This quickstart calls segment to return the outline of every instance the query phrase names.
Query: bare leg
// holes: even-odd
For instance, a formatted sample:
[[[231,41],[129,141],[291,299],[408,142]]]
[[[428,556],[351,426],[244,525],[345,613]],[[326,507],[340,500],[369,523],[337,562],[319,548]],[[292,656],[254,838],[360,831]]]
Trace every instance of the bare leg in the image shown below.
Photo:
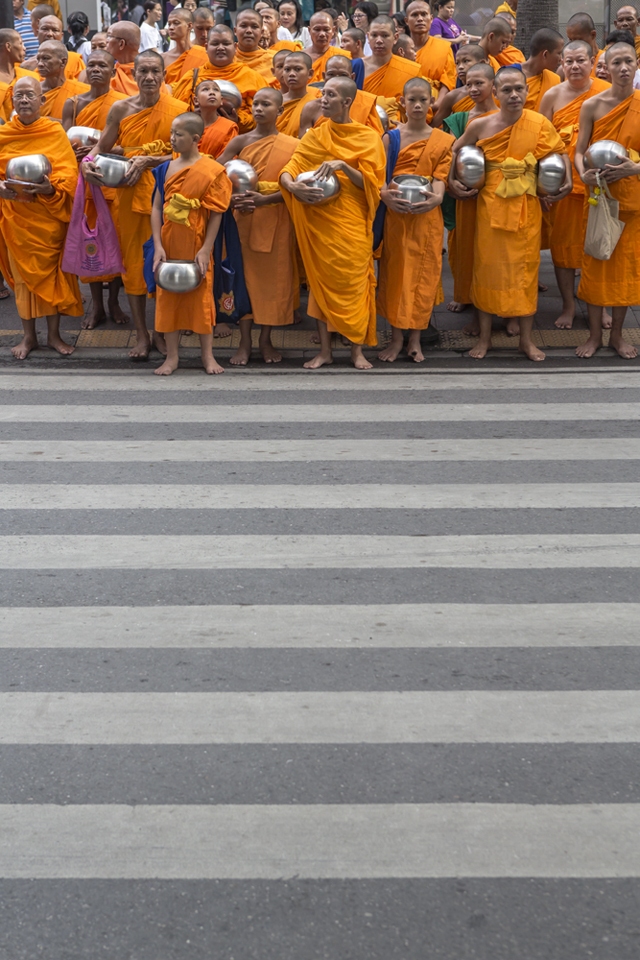
[[[132,360],[143,361],[148,359],[151,345],[151,340],[146,325],[146,295],[138,295],[128,294],[128,298],[131,312],[137,337],[136,345],[129,351],[129,356]]]
[[[393,362],[402,351],[404,343],[404,331],[398,328],[394,327],[392,329],[392,336],[390,344],[378,354],[378,359],[387,362]]]
[[[471,321],[465,325],[462,329],[462,333],[469,336],[479,336],[480,332],[480,327],[478,317],[478,313],[474,306],[473,311],[473,317]]]
[[[0,272],[0,300],[7,299],[10,297],[10,292],[5,283],[4,276]]]
[[[165,361],[153,371],[155,375],[167,376],[172,374],[178,368],[179,362],[179,343],[181,334],[179,330],[165,333],[167,353]]]
[[[68,344],[60,338],[59,328],[60,318],[57,313],[56,315],[51,315],[46,317],[48,331],[47,334],[47,345],[63,356],[68,356],[74,352],[75,347]]]
[[[230,358],[230,363],[235,366],[246,366],[250,359],[252,347],[251,331],[253,322],[251,318],[243,318],[239,323],[241,336],[240,343],[237,352]]]
[[[90,287],[92,302],[92,308],[90,316],[82,318],[81,325],[81,329],[93,329],[97,326],[106,322],[107,318],[103,302],[103,287],[102,282],[91,282]]]
[[[119,292],[122,286],[122,279],[118,277],[109,282],[108,303],[108,313],[111,319],[117,324],[127,324],[130,319],[122,310],[119,304],[118,297]]]
[[[29,353],[33,350],[38,348],[38,342],[36,332],[36,318],[28,320],[22,320],[24,335],[22,341],[16,346],[12,348],[12,353],[15,358],[19,360],[25,360]]]
[[[420,338],[421,330],[411,330],[409,334],[407,348],[407,352],[416,363],[423,362],[425,358],[421,347]]]
[[[613,321],[612,315],[609,313],[605,307],[602,308],[602,329],[611,329]]]
[[[469,356],[476,359],[480,359],[484,358],[487,352],[491,347],[491,337],[492,315],[486,313],[478,310],[479,332],[479,342],[473,349],[469,351]]]
[[[317,320],[317,328],[320,341],[320,352],[311,360],[303,364],[304,368],[311,369],[317,369],[322,366],[331,364],[333,361],[331,346],[331,336],[328,330],[327,325],[324,321]]]
[[[206,373],[210,375],[223,373],[224,369],[215,359],[212,352],[213,334],[200,334],[201,354],[203,367]]]
[[[262,356],[265,363],[278,363],[282,361],[282,356],[273,346],[271,339],[271,327],[267,326],[262,326],[259,337],[259,348]]]
[[[233,331],[229,324],[225,323],[219,323],[215,325],[213,332],[213,338],[225,338],[232,335]]]
[[[624,321],[627,311],[627,307],[612,307],[612,324],[610,338],[610,344],[622,358],[629,359],[635,358],[638,354],[637,349],[625,340],[622,335]]]
[[[520,339],[519,348],[531,361],[541,361],[545,359],[545,354],[535,346],[532,339],[532,335],[534,316],[533,315],[519,318],[520,332]]]
[[[576,309],[575,300],[575,270],[573,269],[554,266],[558,286],[562,299],[562,312],[555,322],[555,326],[560,329],[570,329],[574,323]]]
[[[576,356],[584,358],[591,358],[602,345],[602,307],[595,305],[587,304],[590,334],[587,342],[576,349]]]
[[[362,346],[354,343],[351,347],[351,361],[354,367],[359,370],[367,370],[372,369],[372,365],[364,356]]]

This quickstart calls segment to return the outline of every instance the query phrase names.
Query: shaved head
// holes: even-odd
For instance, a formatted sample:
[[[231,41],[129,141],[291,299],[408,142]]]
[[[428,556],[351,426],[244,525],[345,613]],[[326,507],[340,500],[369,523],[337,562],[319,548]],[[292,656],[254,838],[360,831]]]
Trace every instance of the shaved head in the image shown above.
[[[285,60],[289,60],[294,59],[301,60],[309,70],[313,70],[313,61],[309,55],[302,51],[297,51],[293,52],[289,51],[281,51],[285,53]]]
[[[134,70],[138,65],[138,64],[144,60],[157,60],[162,65],[162,69],[164,73],[164,59],[156,50],[148,49],[137,55],[134,61]]]
[[[563,56],[570,51],[582,49],[587,53],[589,57],[593,57],[593,50],[591,44],[584,40],[575,40],[567,43],[563,48]]]
[[[431,95],[431,84],[424,77],[413,77],[406,82],[403,88],[403,95],[407,94],[409,90],[418,87],[423,89]]]
[[[345,74],[351,79],[352,67],[352,62],[351,58],[338,54],[331,56],[327,61],[326,66],[328,70],[332,64],[334,69],[338,68],[343,70],[345,67],[348,72]]]
[[[486,54],[483,48],[477,44],[466,44],[460,48],[458,52],[462,52],[470,56],[478,62],[486,59]]]
[[[534,33],[531,39],[530,48],[530,55],[533,57],[545,52],[555,52],[563,45],[564,39],[560,33],[554,29],[550,28],[542,28]]]
[[[206,7],[198,7],[193,13],[193,18],[194,22],[196,21],[209,20],[213,22],[214,18],[210,8]]]
[[[374,18],[371,22],[370,27],[373,27],[375,25],[380,25],[389,27],[393,34],[395,34],[396,24],[394,20],[390,17],[385,15],[381,15]]]
[[[27,76],[21,78],[16,81],[13,88],[14,94],[24,89],[30,89],[34,91],[38,97],[42,96],[42,90],[40,82],[36,78]]]
[[[250,7],[244,7],[237,13],[236,23],[239,19],[249,17],[253,19],[257,22],[261,24],[262,19],[259,13]]]
[[[482,35],[483,39],[492,33],[501,37],[511,37],[511,26],[502,18],[498,17],[494,17],[485,24]]]
[[[226,35],[232,39],[234,39],[234,35],[233,31],[227,26],[223,24],[217,24],[211,29],[210,34],[222,34]]]
[[[320,22],[321,19],[328,20],[333,26],[333,19],[329,13],[325,11],[318,11],[312,15],[309,22],[309,26],[311,26],[315,23]]]
[[[172,10],[168,18],[176,18],[181,20],[186,23],[192,24],[194,19],[192,12],[186,9],[182,8],[177,8]]]
[[[595,28],[595,22],[589,14],[583,12],[579,12],[570,17],[567,23],[567,27],[584,34],[590,34]]]
[[[349,99],[353,102],[356,96],[358,88],[355,83],[351,78],[342,76],[332,78],[325,83],[325,90],[329,84],[331,88],[336,89],[342,99]]]
[[[496,87],[500,86],[504,79],[516,76],[522,80],[524,77],[523,71],[511,66],[506,66],[497,71],[494,82]]]
[[[254,103],[265,97],[273,102],[279,107],[283,105],[283,95],[280,89],[270,87],[265,87],[257,91],[253,100]]]
[[[204,131],[204,122],[201,116],[193,112],[187,112],[180,115],[172,121],[174,125],[179,125],[189,133],[195,136],[201,137]]]
[[[20,38],[20,34],[16,31],[10,28],[4,28],[0,30],[0,48],[6,44],[11,44],[15,42]]]
[[[87,58],[87,67],[93,62],[97,62],[100,59],[104,60],[112,69],[115,65],[115,59],[106,49],[98,49],[91,52]]]
[[[605,52],[605,62],[609,62],[616,53],[630,53],[633,57],[637,59],[636,51],[634,46],[630,44],[622,42],[618,42],[609,47]]]
[[[493,82],[495,78],[495,72],[489,63],[485,62],[480,62],[469,67],[466,74],[467,80],[472,73],[476,75],[481,74]]]
[[[32,18],[39,20],[47,16],[52,16],[55,12],[53,7],[47,4],[39,4],[32,9],[31,14]]]
[[[65,63],[68,61],[68,51],[65,45],[61,41],[53,40],[48,40],[40,44],[39,51],[52,53]]]
[[[287,57],[291,55],[291,51],[285,50],[278,50],[275,54],[271,64],[275,66],[282,61],[284,63]]]

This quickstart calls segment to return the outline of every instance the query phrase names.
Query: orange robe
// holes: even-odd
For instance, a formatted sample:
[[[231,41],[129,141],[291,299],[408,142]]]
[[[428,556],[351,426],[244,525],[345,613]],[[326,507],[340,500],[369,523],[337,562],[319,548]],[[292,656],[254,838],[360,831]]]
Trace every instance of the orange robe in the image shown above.
[[[418,215],[397,213],[387,208],[385,221],[377,300],[378,311],[394,327],[402,329],[427,329],[439,289],[442,266],[442,251],[444,227],[441,206],[430,212]],[[393,175],[413,174],[437,179],[446,183],[451,163],[454,137],[438,129],[433,129],[428,139],[411,144],[400,151]]]
[[[274,80],[272,69],[272,62],[276,51],[270,48],[266,50],[259,48],[255,51],[245,52],[236,47],[236,55],[234,59],[260,74],[269,84]]]
[[[165,83],[169,85],[176,84],[184,75],[208,62],[208,56],[205,48],[194,46],[182,52],[165,70]]]
[[[595,55],[594,64],[591,73],[591,78],[596,78],[596,70],[598,61],[600,57],[604,51],[599,49],[598,49]],[[637,51],[637,42],[636,44],[636,53]]]
[[[640,195],[640,179],[635,175],[610,184],[609,188],[612,195],[620,204],[619,219],[625,223],[625,227],[611,258],[605,261],[595,259],[584,254],[578,296],[588,303],[598,306],[627,306],[640,303]],[[613,140],[634,151],[640,152],[640,92],[634,91],[632,95],[603,117],[594,123],[591,140]]]
[[[238,134],[238,125],[226,118],[220,116],[215,122],[206,127],[198,146],[200,153],[216,158],[223,152],[230,140]]]
[[[288,50],[294,52],[303,51],[303,45],[301,41],[291,40],[279,40],[272,44],[269,48],[273,55],[280,50]]]
[[[448,259],[454,282],[454,295],[453,299],[457,302],[466,304],[471,303],[471,286],[473,271],[473,260],[477,203],[476,197],[463,200],[456,199],[455,228],[448,233]]]
[[[292,219],[310,291],[308,314],[327,323],[329,330],[336,330],[354,343],[376,345],[375,275],[373,267],[372,226],[385,176],[386,160],[381,138],[370,129],[358,123],[337,124],[332,121],[309,130],[298,144],[295,154],[284,169],[295,179],[298,174],[315,169],[325,160],[340,159],[361,172],[364,179],[364,189],[359,189],[341,172],[336,173],[342,189],[329,203],[317,206],[304,204],[287,191],[282,193]]]
[[[408,80],[418,76],[422,76],[422,69],[419,64],[394,55],[392,55],[388,63],[364,78],[363,89],[377,97],[384,97],[396,101],[403,93],[404,86]]]
[[[524,110],[522,117],[514,124],[494,136],[479,141],[477,145],[485,154],[487,169],[485,184],[478,196],[471,295],[473,304],[481,311],[506,318],[534,315],[537,307],[542,215],[540,202],[536,194],[535,163],[549,153],[565,153],[562,140],[549,120],[533,111]],[[507,159],[522,161],[526,158],[529,165],[528,192],[508,197],[497,196],[497,192],[506,181],[500,167]],[[515,193],[515,182],[510,182]]]
[[[15,67],[15,77],[10,83],[0,82],[0,115],[5,121],[8,120],[13,109],[12,95],[15,84],[17,80],[23,77],[32,77],[40,82],[40,77],[38,73],[21,67],[17,65]]]
[[[528,90],[525,105],[526,110],[538,111],[544,94],[554,86],[561,82],[560,78],[557,74],[545,69],[539,74],[527,79],[527,84]]]
[[[350,116],[351,120],[364,124],[382,136],[384,132],[383,127],[377,112],[377,99],[374,95],[362,90],[358,90],[353,103],[350,108]],[[321,123],[326,122],[327,118],[320,116],[314,125],[315,127]]]
[[[303,97],[293,100],[285,101],[283,105],[283,111],[276,121],[276,125],[279,131],[287,136],[297,138],[299,135],[302,110],[309,103],[320,98],[322,94],[321,89],[310,87]]]
[[[586,92],[576,97],[563,108],[555,112],[552,122],[564,142],[566,150],[572,162],[573,182],[573,190],[569,195],[555,205],[550,241],[551,253],[554,265],[562,268],[579,269],[582,263],[584,240],[584,216],[585,188],[573,164],[578,133],[578,121],[581,108],[586,100],[610,87],[607,81],[596,78],[591,81],[591,88]]]
[[[526,59],[522,51],[513,45],[509,45],[495,58],[500,66],[504,66],[511,65],[515,63],[524,63]]]
[[[74,80],[80,76],[86,68],[86,65],[81,55],[68,49],[68,55],[67,64],[65,70],[65,76],[67,79]]]
[[[338,55],[351,59],[351,54],[346,50],[339,47],[330,46],[327,51],[314,61],[313,66],[313,72],[309,82],[321,82],[323,79],[323,74],[326,68],[327,61],[332,57]]]
[[[115,75],[111,81],[112,88],[117,91],[124,94],[128,97],[138,95],[138,87],[133,77],[134,64],[132,62],[124,64],[116,61],[115,70]]]
[[[89,92],[90,86],[75,80],[67,80],[60,86],[44,93],[45,101],[41,109],[41,116],[61,120],[64,107],[67,100],[77,94]]]
[[[165,183],[164,221],[161,234],[163,247],[168,259],[187,260],[193,261],[204,241],[210,215],[224,212],[229,206],[232,188],[224,167],[209,157],[201,157],[193,165],[167,177]],[[213,255],[205,277],[196,289],[187,293],[175,293],[156,288],[156,303],[155,330],[164,333],[187,329],[199,334],[211,334],[215,321],[215,308],[213,294]],[[199,206],[189,211],[189,224],[173,222],[167,215],[167,209],[174,195],[199,202]]]
[[[258,89],[262,89],[269,85],[262,75],[237,60],[225,67],[215,67],[209,62],[197,70],[195,74],[187,74],[173,89],[173,96],[177,99],[188,105],[188,109],[193,109],[193,96],[195,89],[199,83],[205,80],[212,80],[225,79],[234,83],[240,89],[243,99],[242,104],[238,111],[238,124],[241,133],[247,132],[255,126],[251,112],[253,98]]]
[[[251,302],[253,320],[258,324],[272,326],[287,325],[293,323],[293,313],[299,301],[294,231],[288,211],[284,203],[257,208],[252,214],[234,213],[242,248],[245,281]],[[297,139],[279,133],[250,144],[241,151],[240,158],[250,163],[257,171],[260,182],[276,185],[283,168],[290,160],[299,144]]]
[[[0,232],[4,240],[0,247],[0,268],[15,291],[16,306],[21,319],[25,320],[58,314],[82,316],[83,309],[76,277],[62,271],[61,262],[65,240],[78,178],[77,162],[71,145],[60,123],[43,117],[26,126],[16,117],[0,128],[0,178],[4,179],[7,161],[15,155],[46,154],[52,163],[51,183],[56,189],[52,196],[37,196],[34,202],[16,202],[0,199]]]
[[[465,112],[470,112],[475,106],[475,102],[467,95],[465,95],[455,103],[452,108],[452,113]]]
[[[151,235],[150,217],[154,184],[153,174],[147,169],[135,186],[117,188],[117,209],[116,220],[124,268],[123,279],[126,292],[133,295],[145,295],[147,290],[143,275],[143,245]],[[185,112],[185,104],[161,93],[160,99],[155,105],[123,119],[120,123],[118,141],[126,156],[144,155],[163,156],[171,153],[169,140],[172,121],[177,116]]]
[[[451,48],[451,44],[435,36],[430,36],[426,42],[416,53],[416,58],[424,76],[429,78],[437,83],[439,88],[444,85],[448,90],[456,89],[457,77],[454,57]]]

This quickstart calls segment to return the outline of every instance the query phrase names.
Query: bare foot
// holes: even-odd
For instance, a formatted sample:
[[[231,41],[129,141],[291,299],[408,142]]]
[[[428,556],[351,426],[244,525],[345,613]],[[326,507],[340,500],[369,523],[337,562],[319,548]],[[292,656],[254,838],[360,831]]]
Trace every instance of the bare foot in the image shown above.
[[[521,342],[519,348],[530,360],[538,362],[545,359],[545,353],[538,349],[532,342],[524,343]]]
[[[612,325],[612,317],[606,309],[607,308],[603,308],[602,315],[602,319],[601,321],[603,329],[611,329]]]
[[[423,362],[425,358],[421,348],[420,337],[420,331],[413,331],[409,335],[407,350],[408,355],[417,363]]]
[[[150,338],[147,335],[142,337],[138,334],[136,343],[133,348],[129,351],[129,358],[136,361],[148,361],[151,344]]]
[[[483,359],[486,355],[491,346],[491,341],[480,341],[476,346],[469,351],[468,356],[477,359]]]
[[[225,323],[219,323],[214,326],[213,330],[213,334],[214,338],[224,338],[232,335],[233,331],[229,325]]]
[[[168,358],[152,372],[156,375],[165,376],[169,376],[178,368],[179,362],[178,358],[169,360]]]
[[[594,339],[596,338],[589,337],[585,344],[578,346],[576,350],[576,356],[583,358],[589,358],[593,356],[598,349],[602,347],[602,342],[601,338]]]
[[[92,329],[106,322],[107,316],[103,308],[93,311],[91,315],[82,319],[81,324],[81,329]]]
[[[506,330],[507,336],[512,337],[519,336],[520,330],[519,321],[514,318],[509,318],[506,323]]]
[[[38,349],[38,342],[36,338],[26,337],[26,335],[17,346],[13,347],[11,351],[14,357],[18,360],[24,360],[32,350]]]
[[[123,325],[129,323],[130,317],[124,313],[120,306],[117,303],[112,306],[110,304],[109,309],[110,319],[118,325]]]
[[[571,329],[575,318],[574,311],[570,310],[571,311],[563,311],[555,322],[555,326],[559,329]]]
[[[548,290],[548,286],[539,282],[538,283],[538,291],[541,292],[545,292]]]
[[[378,354],[378,359],[387,362],[393,362],[396,360],[402,349],[402,345],[396,346],[393,342]]]
[[[302,318],[301,314],[299,310],[294,310],[293,319],[293,324],[296,325],[301,323],[302,322]]]
[[[471,304],[462,303],[452,300],[447,305],[447,310],[451,312],[457,313],[465,311]]]
[[[609,345],[624,359],[631,359],[637,357],[638,353],[637,349],[629,343],[620,335],[616,335],[612,333],[610,337]]]
[[[58,336],[53,336],[49,335],[47,341],[47,346],[60,354],[60,355],[67,356],[73,353],[75,349],[75,347],[65,342]]]
[[[307,369],[317,369],[325,365],[330,365],[333,361],[331,354],[325,354],[321,352],[311,360],[303,364],[303,367]]]
[[[245,366],[248,364],[250,357],[251,349],[241,345],[235,354],[230,358],[230,363],[235,366]]]
[[[271,343],[269,343],[259,347],[264,362],[268,364],[273,363],[278,363],[282,361],[282,355],[275,349]]]
[[[165,338],[163,334],[158,332],[154,330],[152,338],[152,342],[155,349],[162,355],[166,357],[167,355],[167,348]]]
[[[203,368],[208,375],[220,374],[224,373],[224,368],[217,362],[213,356],[202,359],[203,364]]]
[[[479,336],[480,330],[479,321],[475,319],[466,324],[462,329],[462,333],[469,336]]]
[[[372,364],[365,358],[360,345],[352,345],[351,350],[351,361],[354,367],[359,370],[367,370],[372,369]]]
[[[318,333],[312,333],[310,339],[312,344],[320,344],[320,337]]]

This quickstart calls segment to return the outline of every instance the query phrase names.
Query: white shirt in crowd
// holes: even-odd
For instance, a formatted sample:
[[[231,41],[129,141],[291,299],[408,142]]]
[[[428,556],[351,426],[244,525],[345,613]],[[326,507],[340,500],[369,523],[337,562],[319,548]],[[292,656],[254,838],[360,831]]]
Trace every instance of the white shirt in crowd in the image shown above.
[[[159,53],[163,52],[162,38],[157,24],[152,26],[143,22],[140,26],[141,37],[139,49],[139,52],[149,49],[156,49]]]
[[[280,41],[282,40],[291,41],[294,39],[290,31],[286,28],[279,26],[277,32],[277,40]]]

